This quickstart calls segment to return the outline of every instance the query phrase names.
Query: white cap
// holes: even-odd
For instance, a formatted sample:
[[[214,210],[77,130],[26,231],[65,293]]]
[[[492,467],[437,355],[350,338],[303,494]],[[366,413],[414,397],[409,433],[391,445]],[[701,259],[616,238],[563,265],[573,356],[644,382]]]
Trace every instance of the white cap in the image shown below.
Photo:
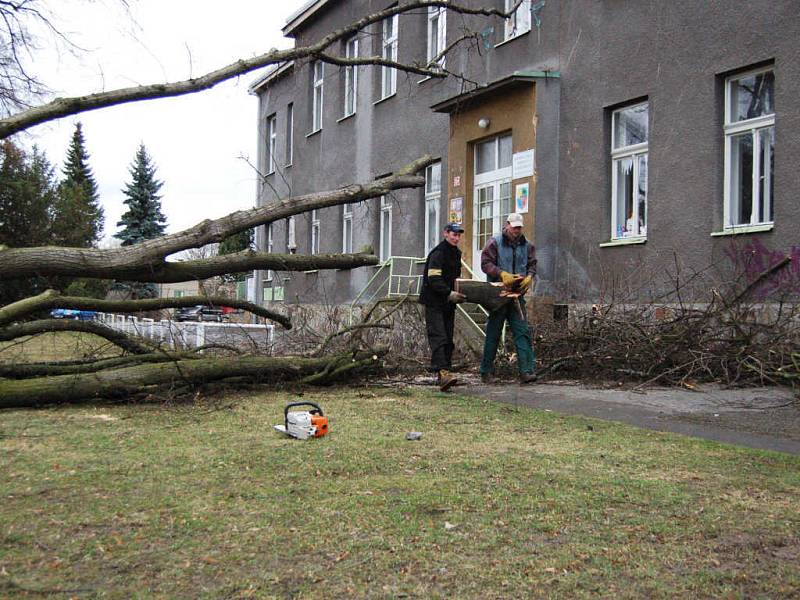
[[[523,227],[523,218],[521,214],[515,213],[510,213],[507,218],[507,221],[511,227]]]

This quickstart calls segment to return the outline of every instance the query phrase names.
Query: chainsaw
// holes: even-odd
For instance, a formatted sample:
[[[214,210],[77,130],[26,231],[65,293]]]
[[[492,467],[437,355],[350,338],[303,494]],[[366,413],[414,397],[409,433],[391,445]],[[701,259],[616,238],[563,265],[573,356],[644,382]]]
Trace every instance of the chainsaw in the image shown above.
[[[273,426],[276,430],[298,439],[304,440],[310,437],[322,437],[328,433],[328,419],[324,415],[320,406],[311,402],[295,402],[287,405],[284,410],[284,424]],[[288,409],[300,406],[309,406],[313,409],[306,411],[294,411],[290,412]]]

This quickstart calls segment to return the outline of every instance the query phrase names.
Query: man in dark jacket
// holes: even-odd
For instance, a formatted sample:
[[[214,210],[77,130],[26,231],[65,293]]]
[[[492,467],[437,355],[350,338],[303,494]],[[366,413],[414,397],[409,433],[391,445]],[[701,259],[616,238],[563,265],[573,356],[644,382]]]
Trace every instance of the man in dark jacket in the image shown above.
[[[443,230],[443,241],[431,250],[426,260],[419,302],[425,306],[426,328],[431,354],[431,370],[438,373],[438,383],[441,390],[445,391],[457,383],[456,377],[451,374],[455,312],[455,304],[465,301],[465,296],[454,290],[456,279],[460,277],[461,269],[461,252],[458,246],[464,229],[458,223],[448,223]]]
[[[481,259],[481,269],[487,274],[488,280],[494,282],[501,281],[508,290],[524,294],[528,291],[535,277],[537,261],[534,246],[530,244],[522,233],[523,219],[520,214],[510,213],[501,233],[490,238],[482,250]],[[487,322],[484,349],[480,370],[482,381],[491,382],[493,366],[504,323],[507,321],[512,332],[516,348],[520,383],[531,383],[537,380],[535,372],[535,356],[529,326],[525,317],[525,305],[524,298],[520,297],[518,302],[510,303],[490,313]]]

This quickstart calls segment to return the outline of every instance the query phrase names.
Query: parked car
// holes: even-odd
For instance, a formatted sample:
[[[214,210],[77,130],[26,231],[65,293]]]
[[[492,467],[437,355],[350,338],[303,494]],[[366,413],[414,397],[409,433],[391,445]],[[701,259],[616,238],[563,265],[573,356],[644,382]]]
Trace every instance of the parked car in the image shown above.
[[[50,314],[51,317],[57,319],[68,319],[86,321],[93,320],[97,315],[96,311],[69,309],[60,308],[58,309],[53,309]]]
[[[222,322],[226,317],[221,307],[210,307],[202,305],[196,305],[196,306],[180,308],[175,311],[174,320],[180,322],[189,321],[204,322]]]

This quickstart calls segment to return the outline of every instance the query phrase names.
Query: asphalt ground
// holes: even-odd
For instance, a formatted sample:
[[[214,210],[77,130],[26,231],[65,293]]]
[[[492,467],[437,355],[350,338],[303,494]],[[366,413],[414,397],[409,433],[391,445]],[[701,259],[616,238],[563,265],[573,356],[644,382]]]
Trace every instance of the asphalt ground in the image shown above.
[[[462,375],[460,384],[451,391],[506,403],[573,415],[577,415],[624,423],[655,430],[675,433],[748,447],[800,455],[800,396],[789,388],[773,387],[730,389],[708,385],[692,390],[680,388],[647,388],[643,390],[619,387],[595,387],[564,381],[520,385],[515,380],[486,386],[475,375]]]

